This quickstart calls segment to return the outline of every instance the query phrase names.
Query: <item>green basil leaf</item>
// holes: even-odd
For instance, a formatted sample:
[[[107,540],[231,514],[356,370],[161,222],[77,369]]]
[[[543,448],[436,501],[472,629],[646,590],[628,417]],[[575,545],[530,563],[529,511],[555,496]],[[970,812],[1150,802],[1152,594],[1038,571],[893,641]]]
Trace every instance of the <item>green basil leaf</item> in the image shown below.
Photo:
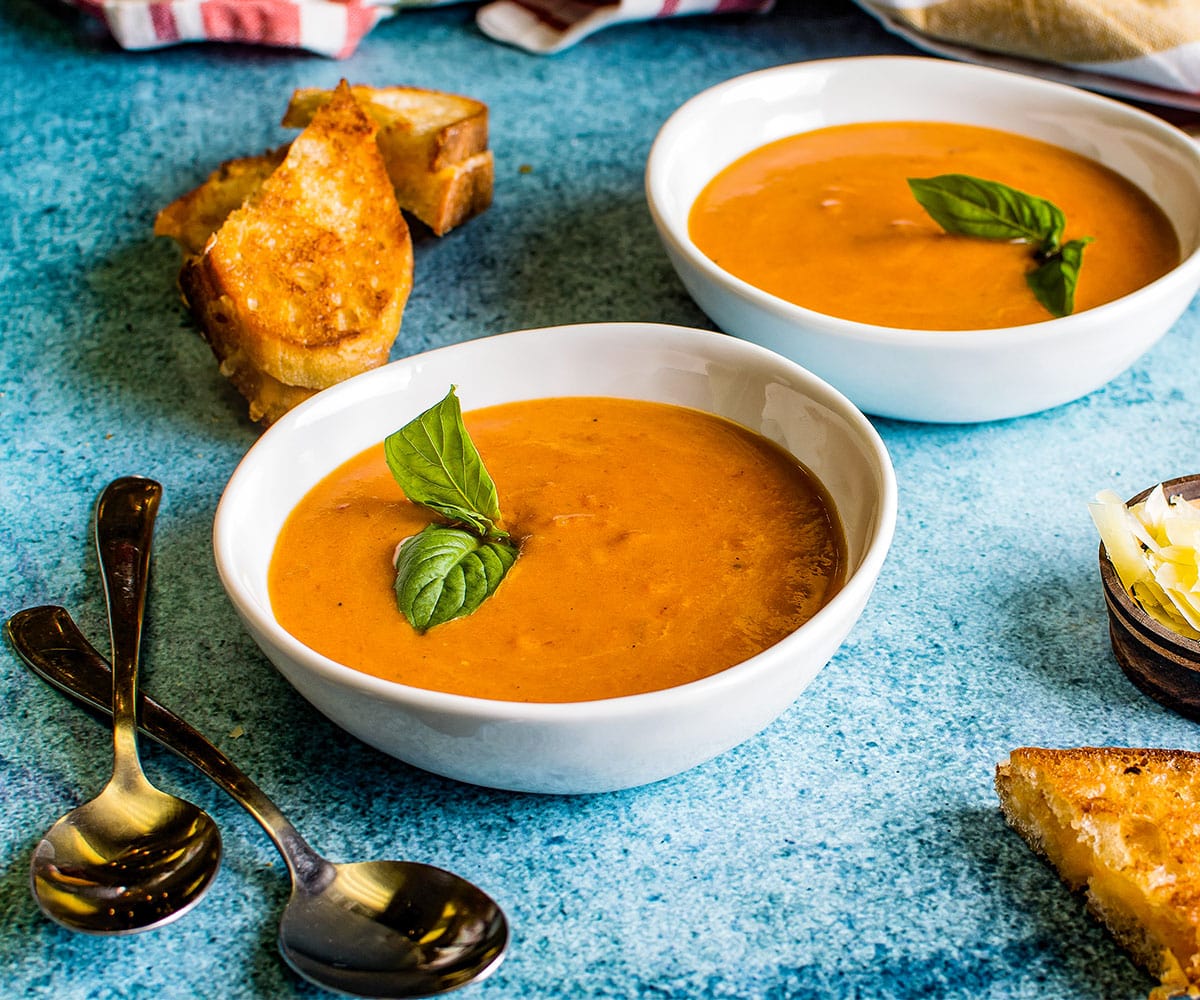
[[[430,525],[401,544],[396,567],[395,592],[400,610],[418,632],[472,613],[494,592],[517,557],[517,548],[508,541],[481,539],[460,528]]]
[[[386,438],[384,444],[387,463],[394,477],[411,501],[435,511],[451,521],[466,524],[480,536],[508,537],[499,527],[501,520],[496,488],[465,428],[453,385],[444,399]]]
[[[398,608],[419,632],[473,612],[494,592],[519,554],[500,525],[501,519],[496,488],[466,430],[453,385],[444,399],[385,439],[385,455],[389,469],[410,500],[441,515],[454,525],[429,525],[417,535],[404,541],[397,552],[395,590]]]
[[[1088,237],[1070,241],[1044,259],[1037,269],[1027,275],[1027,283],[1040,303],[1055,317],[1070,315],[1074,308],[1074,296],[1082,260],[1083,248],[1093,240]]]
[[[948,174],[929,178],[909,178],[908,184],[915,198],[946,232],[997,240],[1024,240],[1047,252],[1057,250],[1066,224],[1062,211],[1050,202],[1002,184],[962,174]]]

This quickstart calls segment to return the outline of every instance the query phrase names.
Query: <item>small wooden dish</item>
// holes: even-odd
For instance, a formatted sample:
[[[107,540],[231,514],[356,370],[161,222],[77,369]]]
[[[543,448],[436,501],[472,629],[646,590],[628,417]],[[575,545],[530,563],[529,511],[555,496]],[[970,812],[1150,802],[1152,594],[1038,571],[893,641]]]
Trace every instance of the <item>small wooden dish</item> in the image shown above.
[[[1125,590],[1102,543],[1099,548],[1099,566],[1109,618],[1110,641],[1116,658],[1123,671],[1139,689],[1164,705],[1192,719],[1200,721],[1200,641],[1187,638],[1165,627],[1146,614]],[[1192,500],[1200,496],[1200,475],[1191,475],[1164,482],[1163,487],[1168,497],[1179,496]],[[1152,488],[1140,493],[1128,501],[1128,506],[1140,502],[1150,494]]]

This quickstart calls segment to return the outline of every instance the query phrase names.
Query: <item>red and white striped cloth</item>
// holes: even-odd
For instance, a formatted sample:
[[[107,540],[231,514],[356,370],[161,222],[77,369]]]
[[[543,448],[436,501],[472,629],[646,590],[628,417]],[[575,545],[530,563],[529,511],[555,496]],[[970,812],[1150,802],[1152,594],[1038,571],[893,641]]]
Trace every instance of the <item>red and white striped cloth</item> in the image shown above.
[[[335,58],[350,56],[364,35],[381,19],[393,12],[391,6],[366,0],[66,0],[71,4],[103,20],[114,39],[124,48],[138,50],[158,48],[185,42],[204,41],[237,42],[304,49]]]
[[[891,30],[929,51],[1065,80],[1128,97],[1200,111],[1200,0],[855,0]],[[155,48],[190,41],[233,41],[304,49],[337,58],[347,57],[378,21],[405,8],[432,6],[456,0],[64,0],[102,19],[119,45],[131,49]],[[496,39],[535,53],[554,53],[605,27],[624,22],[697,14],[766,12],[775,0],[486,0],[475,15],[481,31]]]
[[[496,39],[536,53],[553,53],[569,47],[588,35],[610,25],[626,22],[696,14],[766,12],[772,8],[774,0],[620,0],[611,3],[593,2],[589,0],[492,0],[477,11],[476,22],[482,31]]]
[[[425,7],[455,0],[66,0],[104,21],[116,42],[126,49],[152,49],[190,41],[242,42],[303,49],[336,58],[349,57],[363,37],[380,20],[404,8]],[[604,27],[622,22],[695,14],[766,11],[772,8],[774,0],[493,0],[477,10],[477,21],[482,31],[495,39],[538,53],[556,52]]]

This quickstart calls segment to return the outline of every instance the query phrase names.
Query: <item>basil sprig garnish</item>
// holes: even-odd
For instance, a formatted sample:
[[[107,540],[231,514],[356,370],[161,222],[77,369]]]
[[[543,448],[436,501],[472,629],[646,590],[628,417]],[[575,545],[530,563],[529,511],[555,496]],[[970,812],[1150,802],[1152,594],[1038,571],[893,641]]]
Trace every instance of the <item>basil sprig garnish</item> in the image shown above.
[[[947,174],[929,178],[908,178],[908,184],[915,198],[933,219],[947,232],[992,240],[1023,241],[1031,246],[1037,267],[1026,275],[1026,282],[1039,302],[1055,317],[1068,316],[1074,309],[1074,297],[1084,248],[1093,238],[1086,237],[1061,243],[1066,223],[1062,211],[1050,202],[1000,183],[962,174]]]
[[[463,529],[448,526],[430,525],[401,545],[397,562],[395,587],[398,605],[415,629],[421,631],[473,612],[494,592],[517,557],[517,548],[507,541],[480,538]]]
[[[1026,276],[1026,281],[1040,302],[1056,317],[1069,315],[1074,309],[1074,293],[1082,260],[1083,248],[1094,239],[1086,237],[1069,241],[1044,259],[1040,265]]]
[[[459,401],[452,386],[445,398],[386,438],[383,446],[388,467],[410,501],[439,514],[449,524],[432,524],[402,543],[397,556],[395,586],[398,607],[418,632],[473,613],[497,588],[519,553],[503,526],[496,488],[463,424]]]
[[[496,488],[465,428],[455,390],[452,386],[445,398],[385,439],[384,446],[387,463],[394,477],[411,501],[439,513],[449,521],[466,525],[477,535],[486,536],[496,533],[501,519]]]

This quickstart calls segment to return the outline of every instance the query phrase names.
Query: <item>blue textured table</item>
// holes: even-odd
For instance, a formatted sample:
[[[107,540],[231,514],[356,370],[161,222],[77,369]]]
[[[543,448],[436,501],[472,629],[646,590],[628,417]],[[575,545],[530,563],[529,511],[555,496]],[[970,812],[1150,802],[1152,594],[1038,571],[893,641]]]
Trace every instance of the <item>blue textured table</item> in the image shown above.
[[[186,319],[174,291],[177,249],[150,236],[153,213],[224,160],[283,142],[278,120],[291,89],[337,82],[407,83],[473,94],[490,104],[498,193],[490,212],[442,240],[416,246],[416,284],[393,356],[505,330],[589,320],[652,320],[708,327],[661,253],[642,196],[642,167],[656,129],[679,102],[742,71],[816,57],[912,51],[847,2],[785,3],[768,17],[699,18],[610,29],[557,57],[533,57],[481,37],[466,6],[405,14],[380,25],[346,63],[293,53],[211,45],[129,55],[84,30],[81,17],[29,0],[11,0],[0,12],[0,321],[3,325],[0,511],[0,614],[36,603],[64,603],[105,647],[103,602],[88,527],[94,497],[109,479],[136,471],[165,483],[146,644],[145,689],[190,718],[274,795],[316,847],[338,860],[404,856],[455,869],[480,883],[504,905],[515,927],[511,954],[497,973],[462,996],[695,998],[1143,997],[1150,985],[1000,818],[991,784],[994,764],[1014,745],[1141,744],[1197,748],[1197,728],[1137,693],[1116,667],[1108,643],[1087,499],[1106,486],[1127,496],[1162,479],[1200,470],[1200,309],[1194,307],[1156,348],[1101,392],[1039,416],[983,426],[925,426],[877,421],[899,473],[901,507],[895,545],[864,619],[804,696],[767,731],[716,760],[674,779],[625,793],[566,799],[496,793],[428,776],[361,745],[316,714],[276,673],[239,626],[213,570],[208,533],[223,484],[258,432]],[[27,889],[31,849],[56,816],[103,786],[111,761],[103,729],[25,671],[6,646],[0,653],[0,995],[65,998],[319,997],[280,963],[273,944],[286,871],[259,828],[210,784],[152,744],[143,753],[151,777],[210,809],[226,837],[224,869],[201,907],[167,929],[115,940],[75,936],[42,918]]]

